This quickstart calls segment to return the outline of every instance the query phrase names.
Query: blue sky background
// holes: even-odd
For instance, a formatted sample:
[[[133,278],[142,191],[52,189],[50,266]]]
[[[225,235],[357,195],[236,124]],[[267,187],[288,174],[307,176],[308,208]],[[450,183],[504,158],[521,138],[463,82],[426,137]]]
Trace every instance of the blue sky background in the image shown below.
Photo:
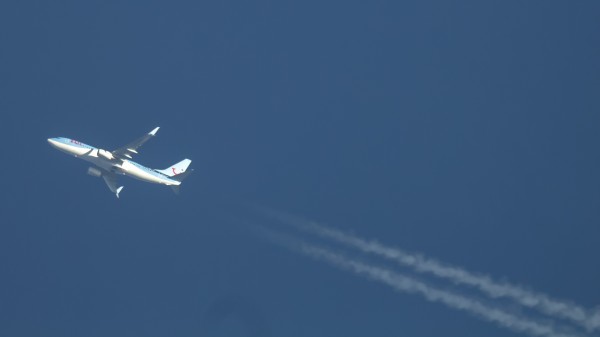
[[[486,322],[411,295],[400,294],[380,285],[269,245],[227,219],[228,214],[244,218],[241,204],[248,202],[274,207],[478,271],[591,307],[599,305],[600,135],[600,4],[596,1],[257,1],[105,2],[48,2],[8,1],[0,3],[0,110],[3,174],[0,191],[0,336],[518,336]],[[85,175],[87,165],[50,148],[45,139],[64,135],[107,150],[117,148],[159,125],[158,137],[145,145],[136,160],[160,169],[189,156],[196,171],[185,183],[179,198],[167,189],[125,178],[121,200],[114,198],[101,180]]]

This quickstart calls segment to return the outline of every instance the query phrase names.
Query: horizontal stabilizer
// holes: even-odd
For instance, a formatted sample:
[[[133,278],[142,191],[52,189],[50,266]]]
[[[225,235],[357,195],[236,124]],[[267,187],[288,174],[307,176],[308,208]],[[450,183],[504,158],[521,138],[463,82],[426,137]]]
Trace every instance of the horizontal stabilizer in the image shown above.
[[[187,177],[195,170],[191,169],[186,171],[185,172],[172,177],[170,178],[173,180],[179,181],[180,183],[179,185],[170,185],[171,188],[176,195],[179,195],[180,191],[181,183]]]

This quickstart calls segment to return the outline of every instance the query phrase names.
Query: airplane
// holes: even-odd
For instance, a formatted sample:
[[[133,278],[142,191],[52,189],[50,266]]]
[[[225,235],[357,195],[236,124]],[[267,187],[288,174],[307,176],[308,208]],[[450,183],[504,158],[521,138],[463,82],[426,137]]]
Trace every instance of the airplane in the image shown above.
[[[185,159],[165,169],[153,169],[146,167],[131,160],[133,155],[138,153],[138,149],[147,141],[156,135],[159,128],[158,126],[150,132],[125,146],[113,151],[108,151],[85,144],[76,140],[62,137],[52,138],[47,139],[51,146],[61,151],[94,164],[95,166],[89,167],[87,173],[96,177],[102,177],[107,185],[111,192],[115,193],[117,199],[124,186],[120,186],[117,182],[118,175],[123,175],[147,182],[170,186],[176,194],[179,194],[179,189],[182,182],[194,169],[187,170],[191,163],[191,159]]]

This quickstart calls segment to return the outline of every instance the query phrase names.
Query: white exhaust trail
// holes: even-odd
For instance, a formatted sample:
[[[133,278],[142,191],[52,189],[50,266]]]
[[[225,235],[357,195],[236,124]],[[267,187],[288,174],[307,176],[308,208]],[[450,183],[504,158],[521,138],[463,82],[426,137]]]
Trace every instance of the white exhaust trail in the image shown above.
[[[515,332],[525,333],[534,336],[557,337],[574,337],[581,336],[573,333],[557,331],[552,325],[540,322],[527,318],[519,317],[497,308],[492,307],[474,299],[430,286],[420,281],[385,268],[374,266],[348,258],[340,254],[275,233],[262,228],[263,234],[271,241],[293,251],[298,252],[337,267],[385,284],[400,292],[419,294],[429,301],[442,303],[451,308],[467,312]]]
[[[431,274],[456,283],[475,287],[485,294],[492,298],[507,298],[525,307],[537,310],[546,315],[569,320],[590,332],[600,328],[600,313],[596,311],[592,312],[576,304],[561,300],[554,299],[544,294],[525,289],[519,286],[498,282],[485,275],[476,274],[459,267],[447,265],[419,254],[406,252],[400,249],[386,246],[376,241],[363,239],[351,234],[340,231],[315,222],[309,221],[278,211],[260,208],[262,212],[273,218],[291,225],[301,230],[313,233],[321,237],[331,239],[337,242],[364,252],[377,255],[394,261],[401,265],[413,268],[418,272]]]

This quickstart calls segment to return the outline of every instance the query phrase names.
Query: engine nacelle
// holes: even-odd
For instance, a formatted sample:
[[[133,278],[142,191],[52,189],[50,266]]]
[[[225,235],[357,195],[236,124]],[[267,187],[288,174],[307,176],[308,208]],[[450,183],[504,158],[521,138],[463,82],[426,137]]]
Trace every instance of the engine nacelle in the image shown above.
[[[98,154],[105,158],[109,160],[113,160],[114,158],[113,154],[110,152],[105,150],[99,149],[98,152]]]
[[[88,174],[92,176],[98,177],[102,176],[102,172],[99,170],[93,167],[89,167],[87,173]]]

